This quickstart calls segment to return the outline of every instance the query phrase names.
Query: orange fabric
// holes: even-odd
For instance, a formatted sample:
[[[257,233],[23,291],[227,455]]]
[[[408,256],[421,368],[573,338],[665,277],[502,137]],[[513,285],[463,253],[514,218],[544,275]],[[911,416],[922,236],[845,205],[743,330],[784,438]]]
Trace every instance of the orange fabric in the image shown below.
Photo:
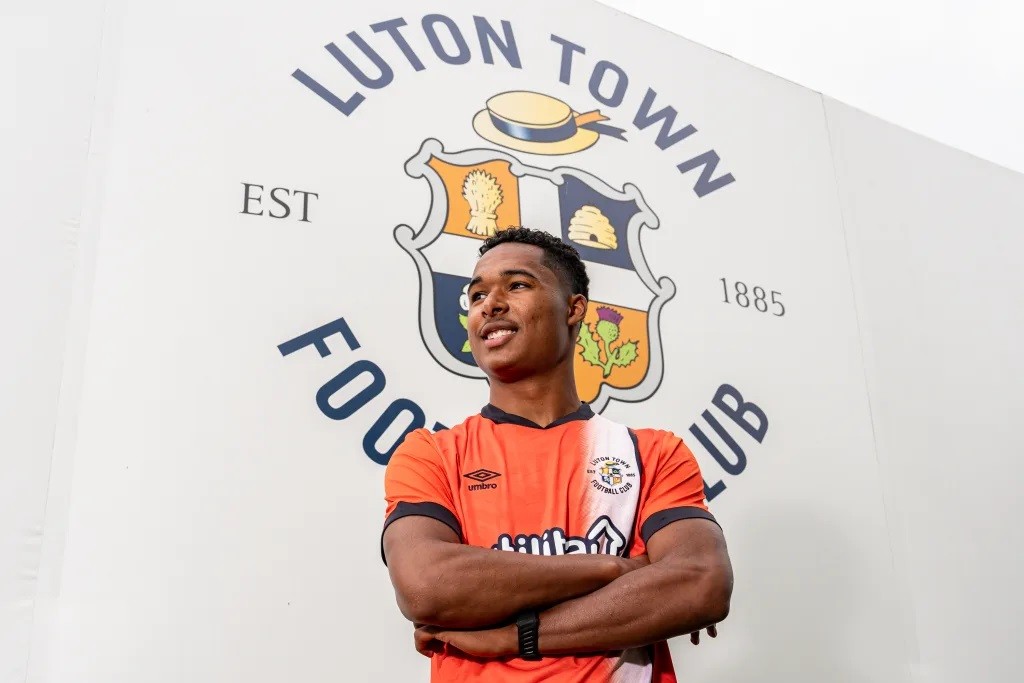
[[[697,508],[707,511],[702,476],[695,458],[682,439],[670,432],[658,430],[634,430],[641,454],[649,465],[645,465],[645,472],[649,472],[648,485],[642,495],[639,522],[641,526],[652,514],[665,510],[683,507]]]
[[[594,110],[587,112],[578,114],[574,117],[576,125],[580,127],[590,123],[605,121],[609,120],[609,117],[605,116],[598,110]]]
[[[547,554],[582,551],[637,555],[646,550],[640,531],[653,514],[680,509],[706,511],[702,478],[694,456],[677,435],[657,430],[635,430],[636,449],[626,429],[586,412],[582,417],[545,429],[474,415],[458,426],[432,434],[422,429],[410,434],[391,458],[385,475],[386,519],[397,513],[408,514],[409,504],[435,504],[450,512],[461,528],[462,542],[481,547]],[[632,681],[675,683],[667,645],[658,644],[649,648],[590,656],[545,658],[540,661],[482,661],[466,657],[453,650],[432,658],[432,682],[443,683],[481,680],[514,683],[549,681],[565,683]],[[646,665],[622,666],[622,660],[639,661],[646,659]],[[436,507],[424,506],[429,517]]]

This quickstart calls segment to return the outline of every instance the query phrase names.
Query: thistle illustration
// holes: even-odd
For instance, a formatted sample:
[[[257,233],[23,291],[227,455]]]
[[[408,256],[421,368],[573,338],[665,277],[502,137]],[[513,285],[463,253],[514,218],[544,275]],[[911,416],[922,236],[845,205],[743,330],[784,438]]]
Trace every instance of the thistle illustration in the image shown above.
[[[584,361],[602,369],[603,377],[607,378],[615,367],[628,367],[638,358],[637,341],[623,341],[613,346],[620,336],[620,325],[623,319],[623,315],[610,307],[597,307],[598,321],[591,325],[582,325],[577,341],[581,349],[580,353]],[[598,340],[593,337],[596,333]]]
[[[466,227],[468,231],[480,236],[489,237],[495,235],[498,230],[496,222],[497,215],[496,210],[503,200],[503,194],[497,178],[493,175],[480,169],[470,171],[463,182],[463,196],[469,204],[471,217]]]

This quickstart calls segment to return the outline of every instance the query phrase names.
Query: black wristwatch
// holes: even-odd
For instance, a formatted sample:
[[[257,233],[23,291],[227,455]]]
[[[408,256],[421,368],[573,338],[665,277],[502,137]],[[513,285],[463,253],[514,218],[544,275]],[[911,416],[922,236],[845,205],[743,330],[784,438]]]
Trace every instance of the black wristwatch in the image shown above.
[[[539,620],[537,612],[533,611],[529,611],[521,614],[517,617],[516,623],[518,634],[519,653],[522,659],[530,661],[537,661],[542,659],[540,654],[538,645],[539,635]]]

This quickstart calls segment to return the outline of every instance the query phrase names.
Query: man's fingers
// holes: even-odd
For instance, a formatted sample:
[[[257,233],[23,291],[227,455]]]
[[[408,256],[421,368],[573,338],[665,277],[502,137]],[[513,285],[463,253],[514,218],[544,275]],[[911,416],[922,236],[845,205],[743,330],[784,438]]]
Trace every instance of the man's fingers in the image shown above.
[[[436,630],[429,626],[417,628],[414,633],[414,641],[416,649],[419,653],[429,658],[433,656],[436,652],[440,652],[443,647],[443,643],[436,639]]]
[[[414,632],[414,644],[417,652],[427,657],[431,657],[432,653],[428,649],[428,642],[433,638],[423,632],[421,629],[417,628]]]
[[[693,645],[699,645],[700,639],[700,631],[697,631],[690,634],[690,640]],[[717,625],[712,625],[706,628],[709,637],[716,638],[718,634]]]

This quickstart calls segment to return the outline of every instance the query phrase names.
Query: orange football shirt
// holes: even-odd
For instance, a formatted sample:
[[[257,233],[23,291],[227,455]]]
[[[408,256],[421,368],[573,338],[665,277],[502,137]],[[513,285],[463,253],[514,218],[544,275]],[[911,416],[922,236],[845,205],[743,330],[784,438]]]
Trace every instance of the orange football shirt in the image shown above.
[[[430,516],[450,526],[465,544],[498,550],[548,555],[576,553],[602,553],[626,556],[642,555],[651,536],[671,522],[689,518],[715,519],[706,508],[702,476],[693,454],[676,434],[647,429],[631,430],[594,413],[586,403],[579,410],[545,427],[490,406],[455,427],[432,434],[424,429],[411,432],[390,459],[384,479],[387,507],[384,528],[399,518],[412,515]],[[546,657],[539,661],[472,659],[450,649],[431,658],[431,682],[459,683],[477,680],[514,683],[554,682],[561,683],[676,683],[667,642],[651,646],[591,655]]]

